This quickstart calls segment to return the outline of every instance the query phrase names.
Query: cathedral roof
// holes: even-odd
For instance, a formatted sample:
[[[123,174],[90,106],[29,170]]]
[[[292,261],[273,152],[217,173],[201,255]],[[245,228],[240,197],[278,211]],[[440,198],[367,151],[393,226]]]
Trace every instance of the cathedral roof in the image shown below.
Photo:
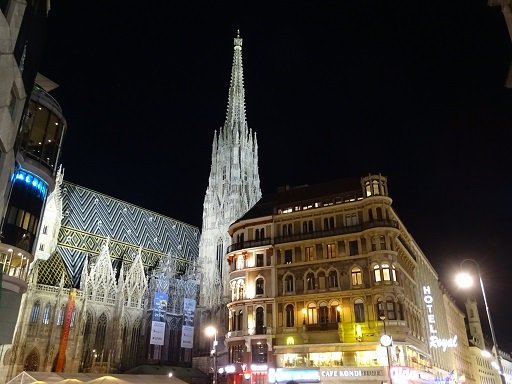
[[[48,259],[49,260],[40,261],[38,268],[37,277],[37,284],[47,285],[52,286],[59,286],[62,278],[64,278],[64,288],[71,288],[72,286],[71,280],[67,269],[61,256],[55,251]]]

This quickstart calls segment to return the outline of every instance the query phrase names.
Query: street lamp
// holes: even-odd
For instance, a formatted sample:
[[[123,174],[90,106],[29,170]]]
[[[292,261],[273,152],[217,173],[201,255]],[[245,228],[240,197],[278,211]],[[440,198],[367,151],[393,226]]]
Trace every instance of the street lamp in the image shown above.
[[[387,358],[388,366],[388,370],[389,384],[392,384],[391,371],[391,362],[390,353],[389,349],[392,344],[392,337],[387,334],[386,327],[385,319],[386,319],[385,315],[381,314],[379,317],[380,320],[383,321],[384,333],[385,334],[381,336],[380,341],[381,345],[385,347],[386,349]]]
[[[213,356],[213,383],[211,384],[217,384],[217,330],[216,328],[212,326],[208,326],[205,330],[206,335],[209,337],[213,337],[213,346],[210,355]]]
[[[478,262],[473,259],[468,258],[463,260],[460,264],[460,268],[462,272],[457,275],[455,279],[458,286],[462,288],[470,288],[473,284],[473,277],[469,273],[464,271],[463,265],[467,262],[473,263],[476,268],[484,302],[489,325],[494,346],[494,352],[498,367],[499,374],[502,382],[502,384],[506,384],[506,380],[504,376],[504,373],[498,346],[495,334],[490,312],[487,301],[483,281],[481,275],[480,267]]]

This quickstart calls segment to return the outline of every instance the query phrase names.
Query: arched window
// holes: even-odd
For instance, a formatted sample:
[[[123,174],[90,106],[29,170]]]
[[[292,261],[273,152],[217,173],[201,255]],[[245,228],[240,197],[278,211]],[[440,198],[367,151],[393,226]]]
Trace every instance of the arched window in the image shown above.
[[[287,275],[285,278],[285,292],[289,293],[294,292],[294,280],[292,275]]]
[[[243,310],[239,310],[238,312],[237,321],[237,330],[243,330]]]
[[[315,277],[313,273],[311,272],[307,274],[306,279],[306,285],[308,290],[314,290],[315,288]]]
[[[381,207],[377,207],[376,209],[377,217],[378,220],[382,220],[383,216],[382,213],[382,209]]]
[[[263,295],[264,293],[264,279],[260,277],[256,279],[256,295]]]
[[[286,315],[286,326],[289,327],[294,327],[294,307],[292,304],[288,304],[285,309]]]
[[[47,303],[44,309],[43,314],[43,324],[48,325],[50,321],[51,311],[51,305],[48,303]]]
[[[326,302],[321,302],[319,305],[319,309],[318,313],[319,321],[320,324],[327,324],[328,320],[328,307]]]
[[[308,232],[313,232],[313,222],[314,221],[310,220],[308,222]]]
[[[293,234],[292,228],[292,224],[288,224],[288,234],[291,235]]]
[[[312,303],[309,303],[307,309],[307,323],[310,324],[317,324],[318,319],[317,312],[316,304]]]
[[[30,323],[37,323],[38,321],[39,314],[40,310],[40,302],[38,301],[36,301],[33,306],[31,312],[30,319]]]
[[[334,217],[327,217],[329,218],[324,218],[324,230],[334,229]]]
[[[239,300],[243,300],[245,298],[244,293],[245,295],[245,287],[243,281],[239,281],[238,284],[238,295],[237,299]]]
[[[264,324],[264,311],[262,306],[256,308],[256,318],[255,322],[256,330],[256,334],[263,334],[265,333]]]
[[[368,215],[369,221],[373,221],[373,212],[371,208],[369,209],[368,210]]]
[[[392,265],[391,268],[391,275],[392,281],[396,282],[397,281],[396,270],[394,265]]]
[[[219,238],[217,241],[216,265],[220,280],[222,281],[223,273],[223,269],[224,251],[224,247],[222,238]]]
[[[354,302],[354,310],[355,322],[358,323],[363,323],[365,320],[365,318],[364,303],[362,299],[356,299]]]
[[[338,301],[336,300],[335,300],[330,303],[330,310],[329,319],[331,323],[334,322],[341,322],[341,309],[342,309]]]
[[[374,265],[373,270],[374,270],[374,274],[375,282],[380,282],[382,280],[381,277],[380,266],[378,265]]]
[[[384,262],[381,266],[382,270],[382,276],[384,281],[390,281],[391,279],[389,264],[385,263]]]
[[[96,330],[96,336],[94,345],[95,345],[97,351],[101,351],[104,349],[105,343],[107,324],[108,322],[107,317],[105,313],[103,313],[98,319]],[[107,356],[104,357],[107,358]]]
[[[361,286],[362,284],[362,273],[361,268],[357,267],[353,267],[351,271],[351,276],[352,286]]]
[[[338,286],[338,278],[337,271],[333,270],[331,270],[328,276],[329,288],[337,288]]]
[[[59,310],[56,318],[56,325],[63,325],[64,318],[65,312],[65,308],[67,307],[63,304]]]

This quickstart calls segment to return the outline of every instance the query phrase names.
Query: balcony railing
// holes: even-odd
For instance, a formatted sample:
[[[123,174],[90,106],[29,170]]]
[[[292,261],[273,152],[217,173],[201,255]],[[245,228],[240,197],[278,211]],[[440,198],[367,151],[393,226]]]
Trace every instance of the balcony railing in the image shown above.
[[[360,232],[369,229],[379,227],[399,228],[398,222],[394,220],[384,219],[379,220],[374,220],[354,225],[322,230],[284,236],[274,237],[272,244],[272,238],[267,238],[260,240],[254,240],[235,243],[231,245],[227,248],[227,253],[228,253],[242,249],[268,245],[273,244],[278,244],[290,242],[300,241],[318,238],[334,236]]]
[[[272,244],[272,239],[270,238],[263,238],[265,239],[258,240],[242,241],[244,242],[235,243],[231,245],[227,248],[227,253],[228,253],[242,249],[247,248],[249,248],[263,246]]]

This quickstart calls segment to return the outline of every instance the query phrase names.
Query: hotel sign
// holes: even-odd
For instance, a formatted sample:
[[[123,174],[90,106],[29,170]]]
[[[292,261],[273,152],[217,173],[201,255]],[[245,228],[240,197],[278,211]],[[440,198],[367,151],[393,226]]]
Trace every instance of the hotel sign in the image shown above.
[[[425,305],[427,309],[427,322],[429,326],[429,335],[430,333],[429,343],[431,348],[442,348],[443,352],[448,348],[453,348],[457,347],[457,335],[447,339],[437,337],[437,332],[435,316],[433,309],[433,304],[434,300],[431,291],[430,286],[423,286],[423,298]]]

